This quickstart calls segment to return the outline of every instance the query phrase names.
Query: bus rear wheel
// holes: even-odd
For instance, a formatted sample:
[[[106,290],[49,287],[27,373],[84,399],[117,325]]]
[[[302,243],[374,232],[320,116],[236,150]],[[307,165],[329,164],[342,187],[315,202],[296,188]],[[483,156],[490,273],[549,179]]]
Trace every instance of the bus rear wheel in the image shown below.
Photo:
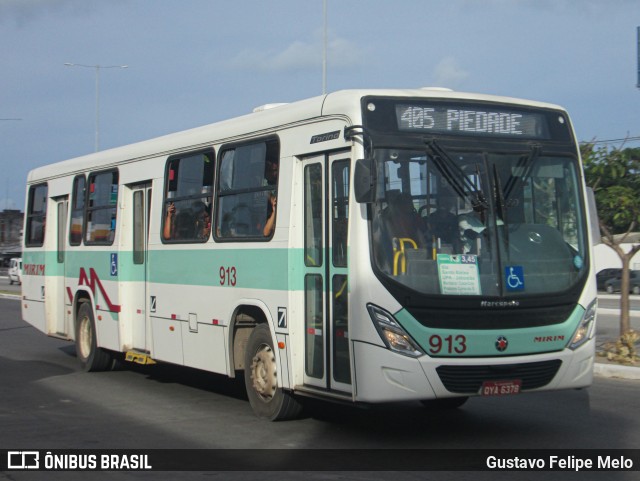
[[[76,345],[76,354],[82,366],[85,371],[101,371],[110,370],[113,365],[114,361],[113,357],[105,350],[97,346],[97,340],[93,310],[89,302],[83,302],[79,308],[76,323],[75,337]]]
[[[260,324],[254,328],[248,340],[245,355],[245,385],[250,404],[256,415],[273,421],[297,418],[302,408],[300,402],[291,394],[278,387],[278,372],[273,343],[268,325]]]

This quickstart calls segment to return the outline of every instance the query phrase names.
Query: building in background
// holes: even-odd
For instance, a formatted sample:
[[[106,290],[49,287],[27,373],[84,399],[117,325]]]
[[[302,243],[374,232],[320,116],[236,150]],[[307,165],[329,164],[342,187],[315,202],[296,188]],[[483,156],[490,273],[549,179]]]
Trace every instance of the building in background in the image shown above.
[[[595,268],[596,273],[606,268],[621,268],[622,264],[621,259],[615,251],[603,243],[600,243],[594,246]],[[640,243],[640,232],[635,233],[630,233],[621,246],[625,252],[628,252],[634,244]],[[640,270],[640,251],[631,259],[630,268],[633,270]],[[614,238],[618,239],[623,235],[615,235]]]
[[[21,257],[22,249],[23,220],[24,216],[23,211],[6,209],[0,213],[0,266],[8,266],[10,259],[14,257]]]

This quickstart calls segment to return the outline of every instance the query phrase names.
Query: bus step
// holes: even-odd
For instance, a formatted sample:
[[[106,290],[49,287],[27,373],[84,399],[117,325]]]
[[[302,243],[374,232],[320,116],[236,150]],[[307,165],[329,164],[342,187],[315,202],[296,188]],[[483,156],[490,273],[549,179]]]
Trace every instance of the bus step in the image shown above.
[[[136,351],[128,351],[125,357],[125,361],[132,362],[144,365],[156,364],[156,361],[147,354],[142,352]]]

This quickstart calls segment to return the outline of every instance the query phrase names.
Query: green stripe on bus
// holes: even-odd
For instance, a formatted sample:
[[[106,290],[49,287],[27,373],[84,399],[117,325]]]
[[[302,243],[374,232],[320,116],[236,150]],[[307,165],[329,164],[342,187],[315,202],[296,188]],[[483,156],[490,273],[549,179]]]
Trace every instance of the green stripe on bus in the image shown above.
[[[179,250],[155,250],[149,251],[149,261],[150,282],[168,284],[195,285],[285,290],[296,288],[288,284],[290,279],[295,277],[296,266],[295,257],[300,258],[300,253],[293,255],[289,249],[237,249]]]
[[[304,276],[309,270],[304,264],[304,249],[272,248],[198,249],[152,249],[148,251],[148,264],[149,282],[163,284],[172,284],[299,291],[304,289]],[[88,276],[91,268],[101,281],[140,282],[144,280],[145,272],[143,266],[134,264],[132,251],[101,251],[73,250],[65,252],[65,263],[57,263],[57,251],[26,251],[23,256],[23,263],[45,266],[44,276],[65,276],[69,278],[79,278],[82,268]],[[116,274],[113,274],[111,262],[113,254],[117,254]],[[324,267],[316,267],[311,270],[324,273]]]
[[[508,356],[560,351],[568,345],[582,318],[585,311],[581,306],[577,306],[572,313],[564,322],[557,324],[530,328],[478,330],[464,329],[440,329],[428,328],[415,319],[405,308],[393,315],[402,326],[422,348],[426,353],[435,357],[471,357],[494,356]],[[498,339],[504,337],[507,343],[506,347],[502,352],[497,347]]]

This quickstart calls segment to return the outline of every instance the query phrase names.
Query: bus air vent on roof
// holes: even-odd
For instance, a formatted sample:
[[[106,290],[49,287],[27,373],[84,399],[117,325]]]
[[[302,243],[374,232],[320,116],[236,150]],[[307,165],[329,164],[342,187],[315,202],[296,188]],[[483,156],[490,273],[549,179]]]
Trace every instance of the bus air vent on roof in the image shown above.
[[[423,87],[420,89],[424,90],[428,90],[446,92],[453,92],[453,89],[442,87]]]
[[[285,105],[287,105],[287,103],[269,103],[271,104],[267,104],[260,106],[259,106],[253,109],[253,112],[259,112],[279,107]]]

